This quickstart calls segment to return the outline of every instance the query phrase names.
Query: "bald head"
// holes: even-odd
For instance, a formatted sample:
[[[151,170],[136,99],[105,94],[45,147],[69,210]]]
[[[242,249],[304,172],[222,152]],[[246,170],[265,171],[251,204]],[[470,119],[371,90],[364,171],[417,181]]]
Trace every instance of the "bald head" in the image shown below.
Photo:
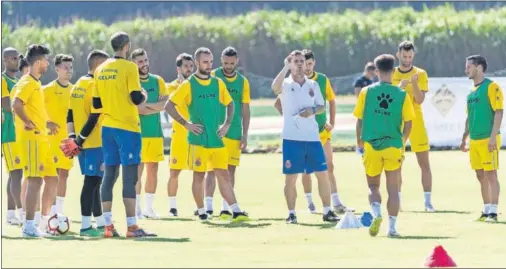
[[[14,73],[18,72],[19,62],[19,56],[20,54],[18,50],[14,48],[10,47],[4,49],[2,54],[3,58],[3,62],[7,72]]]

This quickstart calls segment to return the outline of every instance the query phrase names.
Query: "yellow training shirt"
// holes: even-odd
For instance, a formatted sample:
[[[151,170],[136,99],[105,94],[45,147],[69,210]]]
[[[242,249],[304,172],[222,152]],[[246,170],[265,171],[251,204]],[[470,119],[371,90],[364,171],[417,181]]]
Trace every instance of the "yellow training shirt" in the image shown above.
[[[12,91],[12,100],[17,99],[21,100],[24,104],[24,109],[27,116],[33,123],[36,129],[29,131],[24,130],[24,125],[20,118],[16,115],[17,120],[15,121],[16,127],[16,134],[20,134],[20,137],[27,139],[45,139],[47,134],[46,129],[46,125],[48,118],[45,108],[44,99],[44,94],[42,90],[42,86],[40,81],[28,73],[21,78]]]
[[[421,105],[417,104],[414,99],[413,92],[413,87],[411,81],[411,77],[417,73],[419,74],[418,83],[419,89],[423,92],[428,92],[428,76],[425,70],[422,69],[415,66],[413,66],[411,70],[407,72],[400,71],[399,67],[395,67],[392,79],[392,84],[398,86],[402,80],[408,80],[409,82],[404,90],[406,91],[413,102],[413,107],[415,111],[416,116],[422,116],[422,112]]]
[[[62,138],[66,138],[68,135],[66,128],[66,118],[69,105],[70,92],[72,88],[72,83],[66,86],[62,86],[56,79],[42,88],[44,93],[44,100],[46,111],[50,121],[54,122],[60,127],[58,133],[55,137]]]

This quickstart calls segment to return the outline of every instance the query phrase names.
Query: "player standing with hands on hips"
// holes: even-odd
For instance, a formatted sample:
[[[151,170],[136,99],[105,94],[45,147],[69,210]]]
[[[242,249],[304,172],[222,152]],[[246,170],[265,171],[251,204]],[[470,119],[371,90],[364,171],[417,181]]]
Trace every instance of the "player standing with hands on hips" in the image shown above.
[[[285,186],[284,191],[289,213],[286,222],[290,224],[297,223],[295,208],[296,200],[296,182],[298,174],[310,174],[314,172],[318,180],[320,197],[322,201],[324,210],[323,221],[337,222],[341,219],[332,211],[330,200],[330,186],[326,161],[324,151],[320,139],[318,124],[315,118],[316,114],[325,113],[325,104],[318,83],[307,78],[304,74],[305,57],[301,51],[295,50],[285,59],[283,68],[273,81],[272,88],[275,94],[281,94],[281,100],[283,119],[283,174],[285,174]],[[291,75],[286,77],[289,70]]]

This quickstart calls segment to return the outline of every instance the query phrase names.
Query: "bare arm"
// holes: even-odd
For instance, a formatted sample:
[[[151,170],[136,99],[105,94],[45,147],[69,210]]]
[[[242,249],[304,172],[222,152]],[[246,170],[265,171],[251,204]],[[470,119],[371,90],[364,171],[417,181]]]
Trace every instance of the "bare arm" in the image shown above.
[[[147,107],[158,112],[163,111],[166,103],[169,97],[170,96],[160,96],[160,97],[156,103],[150,103],[145,106]]]
[[[468,117],[466,117],[465,125],[465,129],[464,133],[462,137],[462,141],[464,144],[467,139],[469,135]]]
[[[242,115],[243,123],[242,121],[243,127],[243,136],[246,137],[248,136],[250,121],[250,107],[249,103],[243,103],[242,108]]]
[[[356,126],[356,132],[357,146],[361,148],[363,147],[363,142],[361,138],[362,130],[362,121],[361,119],[357,119]]]
[[[173,102],[169,100],[168,100],[165,105],[165,111],[169,114],[172,119],[184,126],[186,126],[187,122],[179,113],[176,109],[176,104]]]
[[[282,111],[282,107],[280,98],[278,97],[275,102],[274,105],[274,106],[281,116],[282,115],[283,115]]]
[[[226,116],[225,123],[223,124],[230,125],[234,115],[234,104],[235,103],[231,102],[226,106]]]
[[[335,122],[336,112],[336,104],[335,99],[331,101],[329,101],[329,115],[330,113],[329,121],[330,125],[334,126]]]
[[[24,105],[23,101],[18,98],[15,98],[13,104],[13,109],[17,116],[26,124],[31,124],[31,120],[29,118],[26,114],[24,109]]]
[[[407,121],[404,123],[403,134],[403,143],[405,146],[407,139],[408,139],[412,129],[412,121]]]
[[[494,121],[492,130],[490,138],[494,137],[495,138],[499,132],[500,128],[503,118],[503,109],[497,109],[495,112]]]
[[[278,95],[282,92],[282,87],[283,81],[285,78],[289,70],[289,68],[287,64],[285,62],[285,65],[275,78],[271,86],[272,89],[275,94]]]
[[[69,135],[69,137],[74,136],[75,138],[75,129],[73,119],[73,110],[71,109],[69,109],[67,114],[67,118],[66,122],[67,122],[66,126],[67,132]]]
[[[11,112],[12,110],[10,101],[10,97],[8,96],[1,98],[1,107],[4,111],[5,112]]]
[[[421,104],[423,103],[425,96],[425,92],[422,92],[419,87],[418,83],[412,83],[413,87],[413,95],[415,103],[422,105]]]
[[[325,113],[325,106],[323,105],[317,105],[315,110],[315,114],[320,114]]]
[[[144,103],[142,104],[137,106],[138,110],[138,113],[141,115],[149,115],[159,113],[159,111],[155,110],[150,107],[148,107],[146,103]]]

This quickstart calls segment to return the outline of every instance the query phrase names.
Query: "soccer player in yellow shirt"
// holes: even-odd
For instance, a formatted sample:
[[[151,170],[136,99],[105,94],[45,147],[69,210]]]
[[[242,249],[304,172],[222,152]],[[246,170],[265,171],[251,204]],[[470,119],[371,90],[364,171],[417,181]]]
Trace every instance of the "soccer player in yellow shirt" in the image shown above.
[[[141,139],[141,131],[138,111],[136,106],[146,101],[146,92],[141,88],[138,70],[136,64],[126,59],[131,45],[129,35],[123,32],[117,32],[111,36],[111,45],[114,52],[114,57],[107,60],[96,69],[94,76],[93,106],[96,110],[102,108],[104,117],[102,124],[102,145],[105,167],[103,182],[101,188],[101,194],[105,223],[104,238],[119,236],[112,222],[112,198],[114,184],[119,173],[119,166],[122,165],[123,191],[123,199],[126,211],[127,237],[136,237],[157,236],[146,231],[138,226],[135,211],[136,194],[135,189],[138,178],[138,167],[140,163]]]
[[[10,94],[18,80],[15,75],[19,67],[19,53],[15,48],[7,47],[2,54],[3,62],[5,69],[2,75],[1,103],[2,111],[2,131],[1,136],[2,150],[2,154],[4,158],[9,175],[7,182],[7,210],[6,223],[12,225],[20,225],[24,214],[21,199],[21,186],[23,166],[21,159],[21,149],[19,141],[16,137],[13,113],[12,112]],[[19,219],[16,215],[16,208],[18,209]]]
[[[356,128],[357,142],[357,147],[364,151],[363,162],[369,188],[369,200],[374,218],[369,230],[370,236],[377,236],[382,222],[381,207],[381,195],[379,190],[382,172],[385,171],[388,196],[387,206],[389,218],[389,227],[387,235],[391,237],[399,236],[396,230],[396,222],[399,210],[400,202],[398,194],[400,170],[404,157],[404,146],[411,130],[411,122],[415,117],[412,103],[408,94],[397,86],[392,85],[392,73],[394,69],[395,59],[393,55],[385,54],[377,57],[374,61],[378,74],[379,82],[362,89],[360,93],[353,113],[357,120]]]
[[[250,220],[245,212],[241,211],[236,199],[234,191],[230,182],[228,170],[228,153],[222,139],[228,133],[234,114],[234,103],[223,81],[210,75],[212,70],[213,56],[209,48],[198,48],[194,56],[197,72],[182,83],[166,104],[166,110],[173,119],[185,127],[188,131],[188,142],[190,146],[190,167],[194,171],[192,189],[194,199],[197,205],[200,220],[204,221],[209,218],[205,211],[203,198],[204,194],[203,183],[208,163],[212,165],[217,178],[221,194],[233,210],[233,221],[241,221]],[[176,106],[187,107],[190,117],[186,120],[176,111]],[[226,119],[223,123],[217,115],[224,105],[227,107]]]
[[[23,226],[23,237],[38,237],[44,235],[35,226],[34,217],[40,190],[45,173],[47,157],[49,149],[48,140],[46,130],[49,127],[52,132],[58,132],[55,124],[49,123],[44,104],[44,95],[42,91],[42,86],[39,79],[48,70],[48,56],[50,52],[48,48],[42,45],[33,44],[29,46],[26,54],[27,60],[30,66],[30,73],[22,77],[15,87],[13,98],[13,108],[19,123],[23,125],[23,129],[19,128],[19,136],[23,153],[21,157],[24,165],[24,174],[28,182],[25,199],[26,219]],[[43,197],[43,204],[53,201]]]
[[[236,70],[239,59],[236,49],[232,47],[228,47],[223,50],[221,57],[222,66],[212,71],[210,75],[220,78],[225,84],[229,93],[233,99],[235,111],[231,126],[223,141],[228,152],[228,169],[232,186],[235,187],[235,177],[236,167],[239,166],[241,151],[247,147],[247,142],[250,119],[250,85],[248,79]],[[205,198],[207,214],[213,216],[213,197],[216,185],[216,180],[212,165],[209,165],[207,176],[205,180]],[[220,218],[224,220],[229,220],[232,216],[227,202],[223,199],[222,204],[222,209],[220,213]],[[220,112],[221,117],[225,118],[225,111]]]
[[[83,236],[95,237],[102,236],[105,229],[105,221],[102,212],[102,207],[100,195],[100,189],[104,167],[102,150],[101,127],[103,116],[101,116],[101,110],[93,108],[92,103],[92,92],[94,85],[94,72],[98,66],[109,58],[108,54],[99,50],[94,50],[87,56],[88,69],[88,73],[80,78],[72,88],[67,115],[67,130],[69,134],[69,138],[73,138],[82,149],[78,156],[81,173],[84,177],[83,185],[80,198],[81,210],[81,224],[80,235]],[[96,221],[96,227],[92,227],[91,218],[92,213]]]
[[[412,123],[412,130],[409,139],[411,146],[411,151],[415,152],[421,171],[421,176],[425,202],[424,207],[427,212],[436,212],[431,202],[432,180],[432,176],[429,158],[429,154],[430,146],[424,122],[423,114],[421,106],[425,98],[425,94],[428,90],[428,77],[426,71],[413,65],[415,53],[415,47],[413,43],[409,41],[403,41],[398,45],[397,57],[399,60],[399,66],[395,68],[392,83],[400,87],[406,91],[411,98],[416,116]],[[401,176],[401,186],[402,184],[402,174]],[[399,191],[399,196],[401,195]]]
[[[147,95],[147,102],[137,106],[139,111],[141,128],[142,145],[141,152],[141,164],[139,167],[139,175],[136,187],[136,212],[137,218],[143,218],[145,217],[155,219],[159,218],[158,214],[154,211],[153,205],[157,184],[158,162],[163,161],[164,157],[164,148],[163,143],[164,139],[161,124],[161,117],[160,112],[164,110],[164,106],[168,98],[165,82],[160,76],[149,72],[149,59],[145,50],[141,48],[132,51],[130,59],[137,65],[142,89],[146,89]],[[142,176],[144,165],[146,168],[145,203],[145,210],[141,211],[141,201],[140,196],[142,185]]]
[[[170,171],[168,186],[169,210],[169,216],[178,217],[177,202],[176,197],[178,189],[178,178],[182,170],[189,170],[188,159],[189,144],[188,143],[188,132],[185,127],[176,121],[173,121],[169,163]],[[194,68],[194,64],[192,56],[186,53],[182,53],[176,57],[176,68],[178,75],[178,77],[167,85],[167,90],[169,95],[174,94],[183,81],[189,78],[193,72]],[[184,121],[189,119],[189,113],[187,108],[183,106],[177,106],[175,110],[183,117]]]
[[[334,174],[333,151],[331,142],[332,134],[332,129],[334,128],[336,111],[335,94],[327,76],[314,70],[316,62],[313,51],[306,49],[301,52],[304,54],[305,60],[304,72],[307,77],[315,81],[319,84],[324,101],[329,102],[329,120],[327,123],[327,112],[315,116],[319,127],[320,139],[324,149],[328,169],[331,191],[331,197],[336,213],[344,213],[347,209],[340,200],[337,190],[336,178]],[[312,197],[312,187],[311,176],[307,174],[303,174],[302,179],[303,187],[308,204],[308,208],[311,213],[316,213],[316,209]],[[282,114],[281,99],[278,97],[275,102],[275,106],[279,113]]]
[[[44,97],[44,102],[49,119],[54,122],[60,127],[58,133],[54,134],[49,134],[49,153],[46,172],[46,176],[50,181],[52,177],[57,180],[56,200],[54,205],[51,209],[50,215],[57,213],[62,215],[66,193],[67,180],[69,172],[73,165],[73,160],[65,157],[60,148],[60,143],[68,136],[66,128],[66,114],[68,110],[68,103],[70,96],[70,92],[73,86],[70,82],[73,72],[73,56],[62,54],[57,54],[54,60],[55,68],[58,78],[43,87]],[[49,185],[44,185],[44,191],[48,191]],[[43,220],[50,217],[43,214]]]
[[[497,222],[499,196],[500,192],[500,186],[497,171],[499,168],[499,153],[501,145],[501,138],[500,129],[503,118],[504,108],[504,95],[502,90],[497,83],[485,77],[484,73],[487,68],[487,61],[483,56],[477,55],[473,55],[466,58],[466,74],[474,83],[473,91],[467,96],[467,111],[466,128],[462,138],[461,150],[466,152],[466,140],[470,136],[469,148],[469,152],[472,169],[475,170],[477,178],[481,186],[481,192],[484,204],[484,209],[478,221]]]

